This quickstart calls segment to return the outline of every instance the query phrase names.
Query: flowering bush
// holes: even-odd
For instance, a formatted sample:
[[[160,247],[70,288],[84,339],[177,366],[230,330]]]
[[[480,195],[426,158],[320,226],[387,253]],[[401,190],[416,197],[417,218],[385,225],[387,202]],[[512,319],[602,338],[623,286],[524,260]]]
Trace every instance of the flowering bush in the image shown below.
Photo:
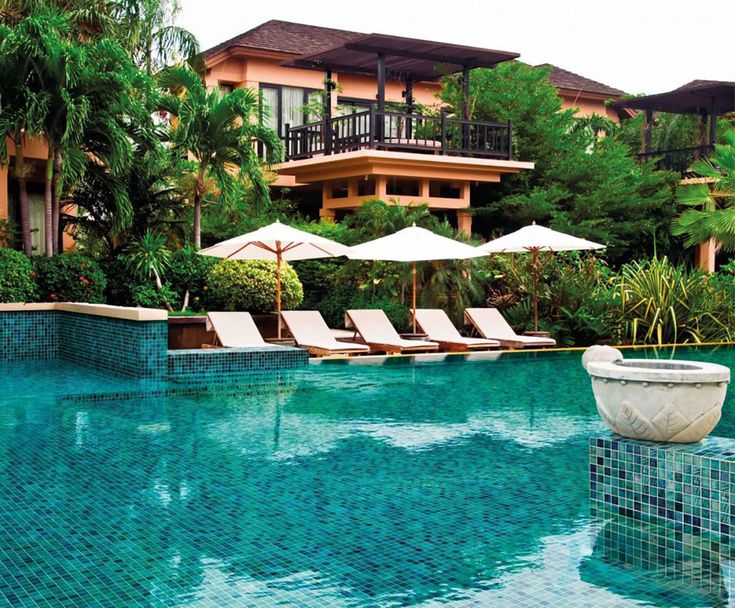
[[[34,300],[36,291],[32,266],[30,261],[23,253],[10,249],[0,247],[0,302],[26,302]]]
[[[253,313],[270,313],[276,311],[276,293],[277,287],[275,262],[255,260],[251,261],[226,260],[215,265],[209,274],[207,286],[206,302],[208,310],[245,311]],[[285,262],[282,268],[282,306],[284,310],[298,308],[303,298],[303,288],[296,271]]]
[[[104,274],[97,263],[89,258],[78,254],[62,254],[50,258],[42,257],[35,258],[33,263],[37,281],[39,296],[42,301],[61,302],[79,302],[100,303],[105,301],[104,293],[106,286],[106,279]]]

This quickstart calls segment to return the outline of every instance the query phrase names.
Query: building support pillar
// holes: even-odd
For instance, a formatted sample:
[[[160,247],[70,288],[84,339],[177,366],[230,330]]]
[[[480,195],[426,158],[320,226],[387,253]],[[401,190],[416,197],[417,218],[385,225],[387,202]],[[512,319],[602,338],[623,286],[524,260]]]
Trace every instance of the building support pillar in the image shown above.
[[[467,211],[458,210],[456,213],[457,225],[457,231],[471,237],[472,232],[472,214]]]
[[[708,239],[710,240],[698,244],[695,249],[695,264],[698,268],[707,272],[715,272],[715,258],[717,250],[717,242],[713,239]]]
[[[386,71],[385,55],[382,53],[378,53],[377,60],[377,107],[378,115],[376,118],[376,134],[378,142],[382,142],[385,123],[385,118],[383,114],[385,111],[385,101]]]

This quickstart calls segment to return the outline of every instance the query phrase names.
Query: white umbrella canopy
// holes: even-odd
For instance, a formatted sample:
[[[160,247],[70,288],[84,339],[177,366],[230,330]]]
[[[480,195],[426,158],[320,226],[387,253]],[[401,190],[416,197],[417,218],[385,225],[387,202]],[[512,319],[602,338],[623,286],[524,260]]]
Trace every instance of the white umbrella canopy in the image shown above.
[[[534,278],[533,306],[534,316],[534,331],[538,331],[538,251],[545,251],[555,252],[581,250],[592,250],[605,248],[606,246],[544,227],[533,223],[507,235],[500,237],[482,245],[477,248],[487,254],[494,253],[510,253],[527,252],[531,253]]]
[[[276,220],[276,222],[251,232],[221,242],[199,251],[199,255],[206,255],[225,259],[242,260],[265,260],[277,262],[277,293],[278,337],[281,338],[281,272],[282,260],[291,261],[342,256],[347,254],[349,247],[319,236],[283,224]]]
[[[415,314],[416,310],[416,262],[423,261],[450,260],[460,260],[481,257],[489,254],[467,244],[437,234],[429,230],[414,225],[401,230],[390,235],[360,244],[351,248],[348,254],[349,259],[362,260],[376,260],[406,262],[412,263],[412,277],[413,291],[412,296],[413,324],[414,334],[416,330]]]
[[[532,225],[526,226],[516,231],[493,240],[478,247],[478,249],[487,253],[503,253],[541,251],[552,251],[591,250],[604,248],[604,245],[562,233],[534,223]]]

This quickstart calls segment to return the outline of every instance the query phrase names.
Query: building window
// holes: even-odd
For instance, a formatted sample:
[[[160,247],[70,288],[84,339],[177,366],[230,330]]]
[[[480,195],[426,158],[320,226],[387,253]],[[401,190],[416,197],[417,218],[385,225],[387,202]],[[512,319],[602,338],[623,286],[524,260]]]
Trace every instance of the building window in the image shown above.
[[[235,88],[235,86],[233,83],[223,82],[219,82],[218,84],[219,90],[221,95],[225,95],[232,92]]]
[[[320,98],[323,93],[319,90],[279,85],[264,84],[260,86],[262,104],[261,119],[265,125],[273,130],[281,137],[285,137],[285,125],[288,124],[292,127],[302,125],[308,122],[318,120],[319,116],[309,110],[309,105]]]

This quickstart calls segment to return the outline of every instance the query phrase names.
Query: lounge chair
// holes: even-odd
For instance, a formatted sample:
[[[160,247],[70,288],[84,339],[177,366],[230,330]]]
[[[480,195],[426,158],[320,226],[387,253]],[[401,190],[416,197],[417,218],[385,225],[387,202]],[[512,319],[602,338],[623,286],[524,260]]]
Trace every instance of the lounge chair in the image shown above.
[[[269,344],[262,337],[250,314],[246,312],[209,312],[207,316],[207,330],[215,333],[216,342],[221,346],[231,348],[260,347],[280,347],[279,345]]]
[[[483,350],[500,347],[500,342],[495,339],[462,337],[443,309],[417,309],[416,314],[416,322],[423,332],[427,334],[429,339],[438,343],[442,349],[453,351]]]
[[[473,325],[479,334],[484,338],[496,340],[504,347],[513,348],[535,348],[552,347],[556,345],[556,341],[552,338],[520,335],[516,334],[512,328],[496,308],[469,308],[465,310],[465,320]]]
[[[369,353],[370,347],[365,344],[361,344],[338,341],[334,336],[318,311],[282,311],[282,317],[283,321],[298,345],[307,349],[309,353],[318,356],[338,354],[348,354]]]
[[[401,338],[390,322],[384,311],[380,310],[347,310],[346,314],[347,320],[358,332],[365,343],[369,345],[372,351],[391,353],[397,353],[423,351],[436,351],[439,347],[438,343],[422,340],[410,340]]]

